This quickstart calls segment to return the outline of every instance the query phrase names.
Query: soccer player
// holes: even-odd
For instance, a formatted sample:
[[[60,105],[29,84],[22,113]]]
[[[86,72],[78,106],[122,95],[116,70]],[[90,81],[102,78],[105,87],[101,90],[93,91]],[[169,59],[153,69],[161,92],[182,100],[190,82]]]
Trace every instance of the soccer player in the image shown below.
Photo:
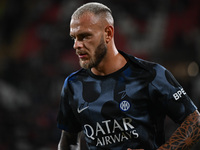
[[[156,63],[146,61],[127,54],[117,49],[114,42],[114,21],[110,9],[105,5],[98,3],[87,3],[77,9],[72,15],[70,25],[70,35],[74,41],[74,48],[79,58],[81,69],[73,73],[66,78],[62,89],[60,107],[58,115],[58,126],[62,131],[61,137],[58,146],[58,150],[69,150],[71,145],[76,144],[78,133],[83,131],[88,149],[93,150],[105,149],[108,150],[133,150],[137,149],[144,150],[184,150],[188,149],[198,141],[200,137],[200,115],[196,107],[178,82],[174,78],[171,73],[162,66]],[[165,140],[164,121],[167,114],[172,120],[180,125],[167,142]]]

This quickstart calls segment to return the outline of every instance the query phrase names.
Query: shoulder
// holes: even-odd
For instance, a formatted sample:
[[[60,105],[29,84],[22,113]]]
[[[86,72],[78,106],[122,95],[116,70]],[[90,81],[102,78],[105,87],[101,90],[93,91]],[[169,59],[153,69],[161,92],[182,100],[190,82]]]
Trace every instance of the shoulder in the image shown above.
[[[143,70],[155,77],[157,77],[155,76],[161,72],[165,72],[167,69],[158,63],[151,61],[146,60],[139,58],[136,57],[125,53],[124,52],[120,52],[123,56],[128,58],[133,66],[139,68]]]
[[[68,86],[66,85],[69,84],[70,82],[74,82],[81,79],[82,77],[86,76],[88,71],[87,70],[82,68],[82,69],[79,70],[70,74],[71,75],[67,76],[64,82],[64,87]]]
[[[155,85],[159,85],[169,83],[173,85],[179,86],[179,85],[173,76],[170,71],[168,71],[165,67],[160,64],[155,62],[149,61],[139,58],[133,56],[122,52],[120,52],[123,56],[129,59],[133,67],[133,69],[138,69],[138,72],[140,72],[140,75],[147,77],[146,80],[148,77],[148,82],[155,86]]]
[[[134,59],[138,60],[141,65],[145,68],[150,71],[153,76],[151,84],[154,86],[158,87],[158,86],[160,87],[161,85],[165,87],[166,86],[171,86],[171,85],[175,87],[179,87],[180,85],[170,71],[163,66],[157,63],[144,60],[137,58]]]

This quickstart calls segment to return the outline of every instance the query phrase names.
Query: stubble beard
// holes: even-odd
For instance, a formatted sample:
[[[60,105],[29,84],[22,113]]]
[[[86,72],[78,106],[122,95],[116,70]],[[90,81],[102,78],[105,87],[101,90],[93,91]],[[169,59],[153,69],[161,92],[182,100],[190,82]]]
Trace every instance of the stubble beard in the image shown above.
[[[83,62],[85,61],[80,60],[80,62],[79,62],[81,67],[85,69],[90,69],[94,67],[98,66],[98,65],[102,60],[106,54],[107,52],[107,47],[103,39],[103,38],[102,36],[100,43],[95,50],[94,56],[89,58],[88,62]]]

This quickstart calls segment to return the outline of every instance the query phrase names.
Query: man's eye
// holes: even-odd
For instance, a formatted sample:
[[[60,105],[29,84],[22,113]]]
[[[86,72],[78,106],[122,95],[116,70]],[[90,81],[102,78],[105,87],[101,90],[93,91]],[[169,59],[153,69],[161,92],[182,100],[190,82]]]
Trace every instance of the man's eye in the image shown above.
[[[88,35],[83,38],[88,39],[92,36]]]
[[[80,38],[80,40],[82,40],[86,38],[86,36],[85,35],[81,35]]]
[[[84,34],[80,36],[80,38],[81,40],[88,39],[91,37],[89,34]]]
[[[71,37],[72,40],[75,40],[75,37]]]

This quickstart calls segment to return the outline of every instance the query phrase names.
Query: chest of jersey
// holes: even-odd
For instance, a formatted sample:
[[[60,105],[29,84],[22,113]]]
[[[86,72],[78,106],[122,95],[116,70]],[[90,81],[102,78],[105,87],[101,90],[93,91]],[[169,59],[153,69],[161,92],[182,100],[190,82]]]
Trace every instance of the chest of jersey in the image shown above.
[[[73,110],[80,121],[83,127],[84,131],[88,138],[90,140],[94,142],[96,146],[103,146],[126,140],[142,138],[148,138],[148,136],[142,132],[146,131],[142,125],[145,124],[146,128],[150,128],[147,130],[151,130],[152,126],[152,122],[150,115],[150,107],[148,93],[148,80],[143,76],[138,76],[135,74],[123,72],[120,75],[99,80],[95,79],[90,76],[77,81],[72,84],[72,88],[73,92],[71,103]]]
[[[72,89],[73,91],[71,103],[73,109],[77,109],[78,116],[82,116],[87,117],[92,120],[96,120],[103,119],[101,120],[110,119],[114,119],[119,117],[119,116],[131,114],[133,118],[134,117],[139,117],[143,116],[148,109],[149,105],[148,106],[149,101],[148,84],[148,80],[141,76],[137,76],[134,74],[125,74],[123,71],[120,75],[99,80],[91,77],[82,78],[82,80],[78,80],[72,84]]]

